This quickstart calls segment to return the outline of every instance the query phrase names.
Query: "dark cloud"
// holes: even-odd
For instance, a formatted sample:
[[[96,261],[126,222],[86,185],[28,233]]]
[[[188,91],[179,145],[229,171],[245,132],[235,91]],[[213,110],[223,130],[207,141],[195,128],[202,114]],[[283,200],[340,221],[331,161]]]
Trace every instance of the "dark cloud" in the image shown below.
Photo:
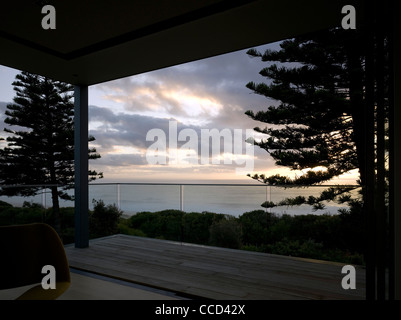
[[[130,147],[135,147],[144,152],[154,141],[147,141],[147,135],[150,130],[157,129],[165,133],[167,140],[167,147],[169,144],[169,139],[170,121],[177,122],[172,118],[160,118],[135,114],[130,114],[120,113],[116,114],[104,107],[100,107],[91,105],[89,109],[89,115],[90,123],[101,123],[95,128],[90,130],[90,134],[94,136],[96,140],[93,144],[101,146],[99,150],[106,152],[111,151],[115,145],[120,145]],[[200,127],[185,125],[182,123],[177,123],[177,133],[184,129],[192,129],[200,135]],[[180,142],[179,145],[181,145],[186,142]]]

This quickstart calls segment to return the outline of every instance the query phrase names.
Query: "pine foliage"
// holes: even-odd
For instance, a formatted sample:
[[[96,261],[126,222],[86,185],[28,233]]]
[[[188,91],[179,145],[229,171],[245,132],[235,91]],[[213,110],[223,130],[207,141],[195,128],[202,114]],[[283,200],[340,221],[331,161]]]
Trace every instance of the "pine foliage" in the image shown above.
[[[12,83],[16,95],[11,104],[7,105],[5,124],[10,126],[4,129],[8,134],[6,147],[0,150],[0,182],[3,187],[0,194],[6,195],[33,196],[42,189],[32,185],[52,185],[52,197],[54,210],[58,210],[58,198],[72,200],[73,196],[68,195],[67,190],[73,188],[74,184],[74,117],[73,86],[59,81],[54,81],[38,75],[22,72],[16,76],[16,80]],[[102,174],[91,170],[88,174],[89,181],[102,177]],[[101,156],[96,153],[96,149],[88,149],[89,159],[96,159]],[[93,141],[95,137],[89,137],[88,141]],[[18,185],[23,187],[9,187]]]
[[[280,175],[266,176],[262,174],[248,174],[252,178],[270,185],[295,186],[319,185],[354,169],[359,169],[361,183],[364,179],[363,111],[364,104],[365,58],[363,39],[357,31],[338,29],[332,29],[316,33],[305,35],[281,42],[279,51],[267,50],[263,53],[251,48],[247,53],[251,57],[258,58],[270,65],[260,70],[260,75],[267,79],[266,83],[249,82],[246,87],[255,93],[278,101],[278,105],[270,106],[266,110],[257,112],[247,111],[246,115],[256,121],[268,124],[265,128],[255,127],[255,131],[263,134],[267,138],[250,142],[267,151],[278,166],[283,166],[303,173],[292,178]],[[317,198],[309,201],[317,209],[323,208]],[[287,204],[308,203],[308,199],[294,199]],[[346,190],[340,189],[337,193],[344,202]],[[271,202],[265,206],[275,206]]]

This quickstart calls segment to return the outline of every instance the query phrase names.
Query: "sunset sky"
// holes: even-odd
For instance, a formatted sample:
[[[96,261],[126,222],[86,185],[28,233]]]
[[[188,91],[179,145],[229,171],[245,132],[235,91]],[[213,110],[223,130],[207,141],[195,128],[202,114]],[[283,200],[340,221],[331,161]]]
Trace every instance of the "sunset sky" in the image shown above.
[[[169,137],[169,125],[173,120],[178,122],[177,133],[187,128],[198,136],[198,152],[199,160],[202,141],[200,141],[202,129],[231,130],[242,130],[244,141],[246,129],[264,125],[250,119],[243,113],[247,110],[263,110],[278,103],[255,94],[244,86],[250,81],[260,82],[265,80],[258,72],[268,64],[247,55],[246,49],[228,54],[100,84],[89,87],[89,131],[97,140],[93,143],[102,158],[90,162],[90,168],[104,173],[104,179],[98,182],[181,182],[200,183],[206,180],[217,180],[223,182],[258,183],[248,177],[245,172],[239,173],[235,170],[245,166],[244,161],[250,161],[245,149],[246,143],[242,140],[241,166],[237,155],[225,152],[219,163],[201,163],[201,161],[171,161],[165,164],[149,164],[145,154],[156,140],[147,141],[146,136],[151,129],[159,129]],[[4,128],[4,113],[7,103],[11,102],[15,95],[11,83],[20,71],[0,66],[0,131]],[[253,172],[269,174],[279,173],[288,174],[288,170],[276,166],[266,151],[253,147]],[[256,48],[263,52],[267,47],[278,48],[279,44],[275,43]],[[348,182],[356,176],[346,176],[342,182]],[[232,164],[224,163],[223,159],[232,157]],[[186,142],[177,143],[178,150]],[[178,156],[188,157],[188,153],[184,152]],[[1,136],[6,136],[2,131]]]

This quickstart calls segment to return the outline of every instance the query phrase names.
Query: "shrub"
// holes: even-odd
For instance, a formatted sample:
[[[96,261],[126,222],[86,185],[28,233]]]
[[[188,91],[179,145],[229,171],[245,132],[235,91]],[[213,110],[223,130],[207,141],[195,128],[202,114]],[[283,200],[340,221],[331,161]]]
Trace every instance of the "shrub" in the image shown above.
[[[243,250],[249,251],[260,252],[264,253],[268,252],[268,249],[266,245],[257,246],[255,245],[242,245],[240,249]]]
[[[146,234],[141,230],[130,228],[129,225],[125,222],[120,222],[118,225],[118,233],[128,235],[135,236],[146,237]]]
[[[25,201],[24,200],[22,208],[23,207],[24,208],[41,209],[45,209],[43,205],[42,204],[31,202]]]
[[[226,218],[223,214],[219,214],[208,212],[204,212],[200,213],[196,212],[192,212],[190,213],[186,213],[183,217],[182,223],[183,225],[183,241],[192,243],[203,244],[208,244],[210,236],[209,230],[212,224]]]
[[[5,208],[13,207],[13,205],[7,202],[0,200],[0,211]]]
[[[269,246],[269,251],[274,254],[284,255],[291,256],[309,258],[318,259],[322,258],[323,245],[314,241],[313,239],[309,239],[305,241],[295,240],[290,240],[286,238],[281,241],[275,243]]]
[[[92,238],[100,237],[115,234],[118,232],[118,223],[121,216],[123,212],[118,208],[115,204],[106,206],[102,200],[97,201],[93,200],[94,205],[94,209],[89,218],[89,224],[90,234]]]
[[[182,223],[184,212],[179,210],[165,210],[160,212],[157,220],[160,226],[160,233],[158,236],[159,239],[166,239],[176,241],[182,241],[182,233],[183,235]]]
[[[276,222],[270,227],[270,235],[271,243],[275,242],[280,241],[284,238],[286,238],[290,237],[291,233],[291,225],[294,217],[287,214],[283,214],[282,216],[278,217]]]
[[[129,226],[134,229],[139,229],[143,232],[148,236],[154,238],[173,240],[179,241],[182,237],[182,222],[183,212],[178,210],[166,210],[158,212],[139,212],[134,215],[130,218]]]
[[[156,226],[157,213],[149,212],[139,212],[129,218],[129,227],[133,229],[139,229],[143,231],[147,236],[152,238],[159,234],[160,232],[157,225]]]
[[[0,213],[0,225],[25,224],[37,222],[45,222],[45,210],[38,207],[33,208],[29,208],[25,207],[24,208],[16,207],[5,207]]]
[[[263,245],[272,241],[272,235],[271,230],[273,225],[277,222],[278,218],[272,213],[266,212],[262,210],[254,210],[256,211],[247,212],[239,217],[239,222],[241,223],[242,231],[242,240],[244,244],[254,245],[259,246]]]
[[[228,217],[212,224],[210,228],[210,235],[209,244],[215,246],[237,249],[241,248],[241,227],[236,218]]]

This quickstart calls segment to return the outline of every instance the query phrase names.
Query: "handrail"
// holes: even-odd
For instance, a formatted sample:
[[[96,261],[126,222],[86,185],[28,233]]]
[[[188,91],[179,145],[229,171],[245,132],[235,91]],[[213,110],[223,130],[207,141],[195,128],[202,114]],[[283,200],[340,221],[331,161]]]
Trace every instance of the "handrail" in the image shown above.
[[[360,185],[348,184],[333,184],[327,185],[323,184],[319,185],[293,185],[279,184],[275,185],[260,183],[262,184],[228,183],[175,183],[153,182],[108,182],[106,183],[89,183],[88,186],[95,185],[168,185],[181,186],[179,185],[188,186],[233,186],[256,187],[267,187],[293,188],[326,187],[349,187],[351,188],[356,187],[360,187]],[[40,187],[64,187],[69,185],[59,184],[40,184],[18,185],[1,185],[0,183],[0,188],[7,188]],[[70,185],[72,189],[75,185]]]
[[[294,188],[299,188],[318,187],[322,188],[339,187],[349,187],[350,189],[354,189],[360,187],[359,185],[315,185],[311,186],[307,185],[299,185],[295,186],[291,185],[271,185],[262,183],[258,184],[240,184],[218,183],[201,183],[203,184],[195,183],[169,183],[147,182],[128,183],[126,182],[117,182],[111,183],[90,183],[89,186],[103,186],[108,185],[117,186],[117,207],[121,210],[120,193],[120,185],[135,186],[175,186],[179,187],[179,207],[181,211],[184,211],[184,190],[185,186],[199,186],[226,187],[224,186],[232,187],[262,187],[266,188],[266,201],[271,200],[271,187]],[[265,208],[266,212],[269,208]]]
[[[89,183],[89,185],[168,185],[181,186],[179,185],[188,186],[233,186],[256,187],[269,187],[292,188],[299,188],[318,187],[322,188],[323,187],[347,187],[351,188],[360,187],[360,185],[345,184],[315,185],[288,185],[282,184],[278,185],[264,184],[245,184],[236,183],[232,184],[228,183],[172,183],[150,182],[138,182],[134,183],[128,182],[129,183],[119,182],[112,182],[108,183]]]
[[[120,186],[174,186],[179,187],[179,194],[178,198],[180,211],[184,211],[184,190],[186,186],[190,187],[194,186],[199,187],[262,187],[266,188],[266,195],[265,200],[270,202],[271,196],[272,188],[283,188],[287,189],[292,188],[325,188],[338,187],[354,189],[362,186],[358,185],[348,184],[339,185],[341,184],[313,185],[272,185],[261,183],[257,184],[233,183],[183,183],[161,182],[97,182],[93,183],[88,183],[89,187],[104,186],[117,186],[117,192],[116,198],[117,202],[117,207],[121,210],[121,193]],[[71,186],[71,190],[75,185],[47,184],[30,184],[28,185],[0,185],[0,188],[27,188],[31,187],[36,188],[42,188],[42,202],[46,203],[45,190],[52,187],[62,187]],[[266,207],[265,210],[269,210]]]

